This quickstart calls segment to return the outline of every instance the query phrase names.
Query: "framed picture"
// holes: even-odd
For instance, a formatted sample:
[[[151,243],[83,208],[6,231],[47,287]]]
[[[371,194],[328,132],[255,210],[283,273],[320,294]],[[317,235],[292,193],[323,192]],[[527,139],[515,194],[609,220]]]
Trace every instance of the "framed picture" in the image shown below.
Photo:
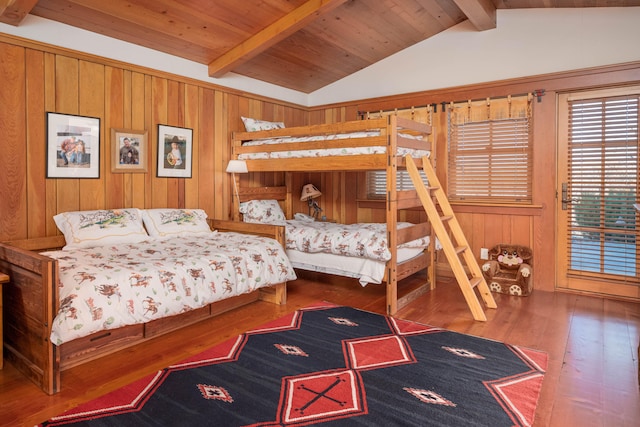
[[[115,173],[146,173],[148,169],[147,161],[148,157],[147,144],[147,131],[143,130],[119,129],[111,128],[112,152],[112,166],[111,171]]]
[[[191,178],[192,174],[192,163],[193,133],[192,129],[162,125],[158,125],[158,154],[157,177],[172,177]]]
[[[47,178],[100,178],[100,118],[64,114],[47,112]]]

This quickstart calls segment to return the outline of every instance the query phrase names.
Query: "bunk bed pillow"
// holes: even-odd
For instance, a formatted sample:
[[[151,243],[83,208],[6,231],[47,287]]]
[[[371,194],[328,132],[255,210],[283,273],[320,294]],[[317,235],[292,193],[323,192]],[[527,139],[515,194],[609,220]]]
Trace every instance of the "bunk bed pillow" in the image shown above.
[[[243,221],[249,223],[257,223],[277,225],[286,225],[286,218],[277,200],[252,200],[250,201],[240,203],[239,211],[243,214]]]
[[[250,118],[241,117],[247,132],[261,131],[264,130],[280,129],[285,128],[284,122],[273,122],[261,120]]]
[[[63,249],[85,248],[105,245],[135,243],[150,239],[143,225],[140,209],[126,209],[100,210],[65,212],[54,216],[54,222],[65,237],[66,245]]]
[[[210,235],[212,231],[207,221],[207,215],[205,211],[201,209],[148,209],[142,211],[142,218],[145,226],[150,236],[157,239],[186,236],[203,236]]]

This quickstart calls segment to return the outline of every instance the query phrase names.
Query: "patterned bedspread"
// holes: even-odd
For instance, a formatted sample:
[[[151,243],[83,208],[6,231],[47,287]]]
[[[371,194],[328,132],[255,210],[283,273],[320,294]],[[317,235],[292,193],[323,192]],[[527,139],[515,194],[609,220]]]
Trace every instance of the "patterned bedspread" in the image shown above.
[[[386,233],[386,223],[359,223],[346,225],[327,222],[312,222],[293,220],[287,220],[286,231],[286,249],[295,249],[302,252],[313,253],[322,252],[345,256],[362,257],[380,261],[387,261],[392,257],[388,247]],[[429,244],[429,235],[402,245],[399,247],[426,248]],[[410,223],[398,223],[399,228],[410,226]]]
[[[48,252],[42,253],[58,260],[60,275],[60,309],[52,326],[51,341],[56,345],[103,330],[145,322],[201,307],[212,302],[252,291],[258,288],[295,279],[295,273],[282,247],[276,240],[243,234],[215,232],[206,237],[184,237],[161,240],[151,240],[140,243]]]
[[[285,158],[294,158],[355,155],[372,154],[384,154],[386,151],[386,146],[347,147],[323,149],[303,150],[293,150],[251,153],[240,154],[237,159],[246,160],[254,159],[255,160]],[[316,141],[331,140],[341,140],[358,138],[380,136],[380,131],[368,131],[329,135],[319,135],[303,137],[285,137],[269,139],[261,139],[244,142],[242,146],[252,146],[287,143]],[[413,157],[422,157],[431,155],[428,150],[417,150],[401,147],[397,147],[397,153],[400,157],[409,154]],[[405,138],[420,139],[410,134],[402,134]]]

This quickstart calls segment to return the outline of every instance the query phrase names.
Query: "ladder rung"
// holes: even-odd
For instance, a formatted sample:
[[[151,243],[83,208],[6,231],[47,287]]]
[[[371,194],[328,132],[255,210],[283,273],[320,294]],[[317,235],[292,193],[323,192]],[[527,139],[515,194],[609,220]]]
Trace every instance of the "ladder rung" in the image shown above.
[[[480,284],[482,280],[482,278],[480,277],[471,277],[469,280],[472,288],[474,288]]]
[[[444,215],[446,216],[441,216],[440,219],[442,222],[449,221],[454,218],[453,217],[452,215]]]
[[[427,189],[429,192],[433,192],[438,190],[441,188],[438,186],[431,186],[427,187]]]
[[[458,254],[459,254],[467,250],[468,248],[468,246],[459,246],[455,248],[455,252]]]

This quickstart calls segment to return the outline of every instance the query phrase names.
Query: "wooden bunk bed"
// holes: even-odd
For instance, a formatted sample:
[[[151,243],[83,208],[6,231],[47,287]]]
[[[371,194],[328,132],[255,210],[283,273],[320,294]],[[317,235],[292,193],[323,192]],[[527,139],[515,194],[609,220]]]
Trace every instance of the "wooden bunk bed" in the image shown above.
[[[268,172],[285,171],[288,177],[286,187],[262,189],[256,188],[239,189],[239,202],[255,199],[283,198],[287,218],[291,218],[294,193],[291,187],[291,173],[300,172],[355,171],[386,170],[386,225],[388,245],[392,256],[387,262],[385,273],[387,312],[393,315],[400,308],[435,285],[435,237],[428,221],[402,229],[398,228],[399,211],[423,207],[415,190],[398,191],[396,187],[397,171],[406,168],[405,153],[410,152],[425,152],[429,154],[415,157],[416,165],[421,166],[423,161],[430,161],[432,167],[435,163],[435,151],[431,144],[432,126],[391,115],[384,118],[250,132],[235,132],[232,137],[232,158],[246,161],[248,172]],[[397,263],[397,249],[399,245],[425,235],[430,235],[430,249],[404,263]],[[426,269],[428,281],[406,293],[398,286],[400,280]],[[311,157],[276,158],[286,153],[299,153],[312,151]],[[365,150],[365,154],[341,155],[354,147]],[[318,157],[326,153],[327,157],[318,162]],[[297,137],[303,137],[306,141],[298,143]],[[326,137],[330,135],[342,135],[343,137]],[[258,143],[265,140],[271,140],[266,144]],[[359,137],[349,137],[355,133]],[[233,211],[238,212],[238,204]],[[278,143],[271,143],[274,138]]]
[[[61,387],[61,371],[172,331],[258,300],[281,304],[286,303],[286,282],[215,302],[181,314],[97,333],[56,346],[49,339],[54,318],[60,307],[58,296],[59,269],[57,260],[40,254],[40,252],[62,248],[65,244],[64,236],[56,236],[0,243],[0,270],[10,276],[10,282],[3,285],[4,307],[4,350],[6,358],[19,370],[49,394],[58,393]],[[274,238],[284,244],[284,227],[213,220],[208,222],[212,228],[219,231],[232,231]]]

